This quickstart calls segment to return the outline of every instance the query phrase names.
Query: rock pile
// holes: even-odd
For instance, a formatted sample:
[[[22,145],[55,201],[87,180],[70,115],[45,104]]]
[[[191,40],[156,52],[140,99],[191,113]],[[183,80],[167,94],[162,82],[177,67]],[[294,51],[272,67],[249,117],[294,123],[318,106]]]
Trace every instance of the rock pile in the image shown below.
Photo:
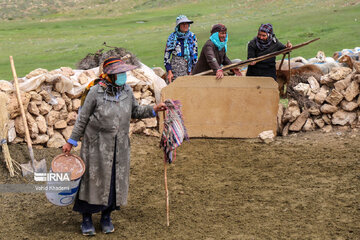
[[[74,70],[67,67],[51,71],[44,69],[37,69],[31,72],[24,77],[19,79],[19,85],[21,92],[21,96],[27,118],[32,143],[36,145],[42,145],[48,147],[61,147],[70,136],[77,118],[78,110],[81,103],[80,96],[87,85],[98,76],[98,68],[86,70]],[[141,63],[141,67],[128,73],[128,83],[133,89],[135,97],[141,105],[155,104],[156,98],[160,96],[160,91],[162,87],[166,86],[165,82],[146,66]],[[8,94],[9,98],[8,107],[10,118],[8,138],[8,142],[13,143],[17,143],[24,142],[25,132],[16,95],[13,84],[7,81],[2,80],[0,83],[0,90]],[[150,119],[136,120],[132,120],[130,128],[130,133],[143,133],[147,135],[160,136],[157,127],[157,121],[154,117]]]
[[[301,106],[298,99],[289,99],[288,106],[286,109],[280,103],[278,114],[278,134],[285,136],[289,134],[289,132],[310,131],[317,129],[321,129],[326,132],[332,131],[333,126],[343,126],[344,129],[360,127],[360,111],[359,107],[360,103],[359,89],[360,79],[360,69],[359,64],[355,62],[353,69],[346,67],[335,67],[329,73],[322,76],[319,81],[315,78],[311,76],[308,78],[306,83],[300,82],[293,88],[301,97],[305,97],[312,102],[311,107]]]

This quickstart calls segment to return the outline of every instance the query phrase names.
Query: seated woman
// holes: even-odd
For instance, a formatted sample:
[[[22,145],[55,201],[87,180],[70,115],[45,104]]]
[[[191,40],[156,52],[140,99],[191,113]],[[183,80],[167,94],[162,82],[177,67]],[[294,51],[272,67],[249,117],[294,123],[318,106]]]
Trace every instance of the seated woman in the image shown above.
[[[168,84],[175,80],[179,76],[189,75],[193,67],[197,61],[197,40],[195,34],[190,31],[190,26],[193,22],[183,15],[177,16],[175,30],[168,38],[165,50],[164,57],[164,63],[167,74],[166,81]]]

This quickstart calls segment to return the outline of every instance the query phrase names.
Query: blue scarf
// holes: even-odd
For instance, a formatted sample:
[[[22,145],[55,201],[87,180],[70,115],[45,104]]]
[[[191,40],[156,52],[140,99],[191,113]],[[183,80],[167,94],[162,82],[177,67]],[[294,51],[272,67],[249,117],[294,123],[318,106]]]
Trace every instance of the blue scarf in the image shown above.
[[[228,35],[226,35],[226,38],[224,42],[221,42],[219,38],[219,32],[217,32],[213,33],[210,37],[210,39],[215,45],[218,49],[220,52],[225,46],[225,52],[227,52],[227,45],[228,39]]]
[[[187,62],[190,62],[191,58],[190,57],[190,48],[188,42],[188,40],[191,35],[190,29],[185,33],[180,32],[179,30],[179,26],[177,26],[174,33],[170,35],[169,39],[167,43],[166,49],[167,51],[175,49],[177,42],[178,39],[183,39],[184,41],[184,57]]]

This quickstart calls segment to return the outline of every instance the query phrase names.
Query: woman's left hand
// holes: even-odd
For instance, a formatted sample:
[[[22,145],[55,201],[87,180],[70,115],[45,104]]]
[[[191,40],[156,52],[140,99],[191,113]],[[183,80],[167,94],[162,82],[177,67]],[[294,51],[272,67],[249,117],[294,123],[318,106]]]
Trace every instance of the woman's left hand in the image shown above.
[[[165,103],[162,103],[155,105],[153,108],[155,112],[163,111],[167,109],[167,107]]]

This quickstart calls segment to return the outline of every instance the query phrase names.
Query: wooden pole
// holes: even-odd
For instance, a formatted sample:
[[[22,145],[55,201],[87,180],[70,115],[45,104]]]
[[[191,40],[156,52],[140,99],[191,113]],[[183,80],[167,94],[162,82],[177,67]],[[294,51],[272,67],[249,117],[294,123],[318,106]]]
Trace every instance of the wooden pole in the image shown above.
[[[164,181],[165,189],[166,205],[166,211],[167,223],[168,228],[169,226],[169,198],[167,182],[167,167],[166,154],[164,151]],[[165,116],[165,111],[163,111],[163,121],[164,123],[166,119]]]
[[[169,226],[169,198],[167,182],[167,165],[165,153],[164,154],[164,175],[165,187],[166,203],[166,209],[167,223],[168,228]]]
[[[282,50],[271,53],[255,58],[251,58],[240,62],[227,65],[222,68],[224,71],[237,67],[242,66],[246,66],[250,64],[252,62],[259,62],[276,56],[281,54],[285,54],[291,51],[309,44],[320,39],[321,38],[316,38],[294,46],[290,49],[291,48],[286,48]],[[193,75],[194,76],[200,76],[210,74],[214,73],[213,72],[213,70],[209,70]]]
[[[18,80],[14,64],[13,58],[12,56],[8,57],[10,58],[11,67],[14,79],[14,83],[16,91],[16,94],[20,109],[24,127],[25,131],[25,137],[30,155],[32,166],[35,171],[35,162],[34,155],[32,147],[32,143],[29,132],[27,121],[24,108],[23,105],[19,88]]]

